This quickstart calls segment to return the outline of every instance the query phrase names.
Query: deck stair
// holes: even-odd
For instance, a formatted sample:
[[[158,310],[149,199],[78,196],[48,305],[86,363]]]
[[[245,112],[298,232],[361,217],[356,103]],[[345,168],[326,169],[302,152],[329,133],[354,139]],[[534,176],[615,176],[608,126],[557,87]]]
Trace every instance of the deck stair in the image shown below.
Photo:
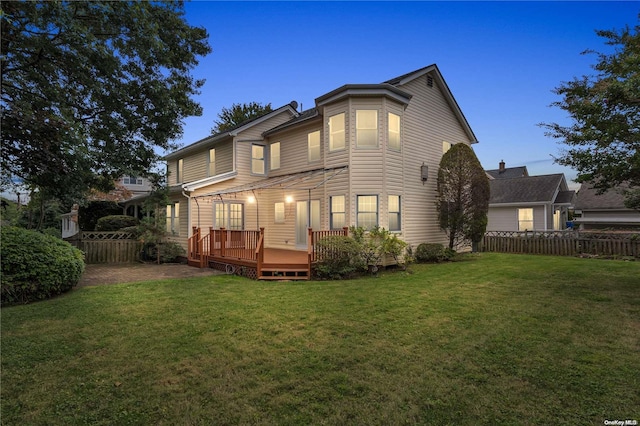
[[[263,264],[261,271],[261,275],[257,278],[260,280],[310,280],[309,273],[308,264]]]

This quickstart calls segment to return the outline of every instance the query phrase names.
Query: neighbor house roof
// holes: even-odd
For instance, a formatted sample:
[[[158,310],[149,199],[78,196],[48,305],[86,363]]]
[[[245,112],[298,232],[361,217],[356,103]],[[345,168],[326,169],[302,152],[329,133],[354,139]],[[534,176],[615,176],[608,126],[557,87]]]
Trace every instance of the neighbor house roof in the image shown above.
[[[552,174],[550,175],[530,176],[514,178],[496,179],[490,180],[490,204],[533,203],[549,203],[562,202],[555,196],[565,179],[563,174]],[[567,199],[573,191],[563,191],[557,194],[562,193],[561,199],[563,203]]]
[[[628,185],[624,184],[615,189],[608,190],[602,194],[598,195],[597,190],[592,187],[590,183],[582,183],[576,197],[576,210],[624,210],[628,209],[624,205],[624,196],[622,193],[623,190],[628,188]]]
[[[523,177],[528,176],[528,174],[526,166],[521,166],[519,167],[512,167],[501,169],[486,170],[486,173],[490,175],[493,179],[501,179],[510,178]]]

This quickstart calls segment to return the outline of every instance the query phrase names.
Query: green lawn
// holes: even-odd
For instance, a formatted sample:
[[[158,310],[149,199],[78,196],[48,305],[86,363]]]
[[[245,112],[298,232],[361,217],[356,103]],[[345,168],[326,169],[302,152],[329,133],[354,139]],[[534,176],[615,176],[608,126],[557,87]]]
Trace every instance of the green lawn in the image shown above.
[[[326,282],[258,282],[228,275],[78,289],[54,300],[1,309],[2,354],[1,397],[2,425],[141,424],[179,425],[236,424],[409,424],[602,425],[605,419],[640,419],[640,262],[515,255],[483,254],[458,263],[412,266],[412,272],[387,272],[376,278]]]

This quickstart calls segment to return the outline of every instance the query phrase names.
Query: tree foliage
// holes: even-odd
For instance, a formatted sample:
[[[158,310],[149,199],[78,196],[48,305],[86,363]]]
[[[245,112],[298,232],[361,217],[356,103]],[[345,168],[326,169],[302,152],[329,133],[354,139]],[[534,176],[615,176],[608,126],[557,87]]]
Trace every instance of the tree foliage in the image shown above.
[[[224,107],[218,115],[218,120],[214,121],[214,126],[211,130],[212,134],[219,133],[232,128],[242,123],[251,119],[256,118],[272,111],[271,103],[265,105],[255,102],[251,102],[247,104],[234,104],[229,108]]]
[[[436,203],[440,228],[446,232],[449,238],[449,249],[453,249],[465,241],[471,241],[474,245],[482,239],[486,229],[489,198],[489,181],[480,163],[472,149],[467,144],[459,143],[454,145],[442,156],[437,180],[438,194]]]
[[[146,175],[159,158],[158,150],[175,148],[172,141],[181,135],[184,117],[201,114],[201,107],[190,98],[197,93],[204,81],[192,78],[190,71],[198,64],[198,57],[210,52],[206,30],[189,26],[185,20],[182,2],[93,1],[16,1],[2,2],[0,13],[1,24],[2,132],[3,184],[18,180],[60,198],[70,195],[76,198],[90,188],[110,190],[115,179],[124,174]]]
[[[571,167],[578,171],[577,182],[590,182],[597,189],[602,191],[619,186],[622,182],[627,182],[631,188],[640,186],[640,25],[636,25],[634,31],[628,27],[622,30],[596,31],[599,36],[606,39],[605,44],[614,47],[613,53],[607,54],[588,50],[582,54],[597,54],[598,61],[593,67],[597,74],[592,76],[583,76],[561,84],[553,92],[563,98],[551,105],[567,111],[573,121],[569,126],[556,123],[542,123],[541,126],[547,129],[547,135],[557,139],[567,147],[556,160],[560,164]],[[628,194],[627,201],[632,202],[632,194]]]

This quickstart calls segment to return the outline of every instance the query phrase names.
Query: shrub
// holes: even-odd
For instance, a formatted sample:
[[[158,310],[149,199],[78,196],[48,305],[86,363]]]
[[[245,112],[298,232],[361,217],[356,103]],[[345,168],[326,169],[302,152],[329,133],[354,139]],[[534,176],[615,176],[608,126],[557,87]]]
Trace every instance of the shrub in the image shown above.
[[[96,231],[117,231],[126,228],[136,226],[138,225],[139,221],[137,218],[125,215],[111,215],[99,218],[95,228]]]
[[[445,249],[444,244],[434,243],[421,243],[417,248],[415,254],[416,260],[419,262],[440,262],[450,260],[454,257],[455,253],[453,250]]]
[[[357,241],[350,237],[337,235],[323,238],[317,242],[317,252],[318,260],[315,270],[318,277],[326,279],[338,279],[348,277],[364,266],[361,255],[362,247]]]
[[[180,262],[182,258],[186,255],[184,248],[179,243],[171,241],[159,243],[150,242],[144,243],[141,256],[144,261],[156,261],[158,258],[158,247],[160,247],[160,263],[173,263]]]
[[[2,305],[24,303],[35,300],[46,299],[65,292],[73,288],[78,282],[84,269],[83,255],[81,251],[64,241],[49,235],[45,235],[38,232],[15,227],[1,227],[0,232],[0,254],[1,258],[0,301]]]

